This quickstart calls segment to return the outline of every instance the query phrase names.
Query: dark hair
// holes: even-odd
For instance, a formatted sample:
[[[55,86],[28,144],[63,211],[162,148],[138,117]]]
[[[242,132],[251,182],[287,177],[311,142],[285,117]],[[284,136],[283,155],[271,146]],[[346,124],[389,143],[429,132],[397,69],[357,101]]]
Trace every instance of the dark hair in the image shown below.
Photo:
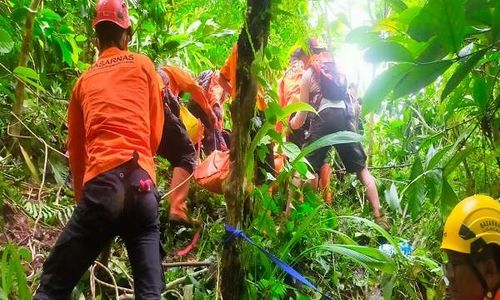
[[[290,59],[290,62],[301,59],[306,56],[306,54],[302,48],[298,48],[293,51],[293,52]]]
[[[120,46],[120,41],[124,33],[126,33],[131,37],[132,33],[131,27],[124,29],[116,24],[112,22],[108,21],[102,21],[95,26],[95,30],[100,44],[103,49],[108,48],[114,46]]]

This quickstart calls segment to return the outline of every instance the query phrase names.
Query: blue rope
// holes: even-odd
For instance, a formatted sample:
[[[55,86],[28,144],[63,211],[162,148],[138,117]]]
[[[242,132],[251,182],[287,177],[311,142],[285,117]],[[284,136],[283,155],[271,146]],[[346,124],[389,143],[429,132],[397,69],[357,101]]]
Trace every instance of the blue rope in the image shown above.
[[[242,230],[236,228],[230,225],[226,224],[225,227],[226,233],[225,244],[229,242],[234,238],[239,237],[246,241],[258,249],[262,252],[272,261],[280,267],[283,271],[291,276],[296,280],[309,287],[313,290],[323,295],[326,299],[330,300],[334,300],[332,297],[318,290],[318,288],[305,277],[290,266],[278,258],[266,249],[256,244],[242,232]]]

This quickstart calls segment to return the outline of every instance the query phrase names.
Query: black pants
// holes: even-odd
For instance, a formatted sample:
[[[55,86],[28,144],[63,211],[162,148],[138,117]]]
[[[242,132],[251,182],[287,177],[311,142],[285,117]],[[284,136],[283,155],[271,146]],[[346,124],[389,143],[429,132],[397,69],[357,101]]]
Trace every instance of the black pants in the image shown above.
[[[345,110],[340,108],[326,108],[312,119],[310,127],[310,135],[308,139],[308,144],[312,143],[318,139],[329,134],[341,131],[354,131],[352,124],[349,123],[346,116]],[[347,172],[352,173],[360,171],[365,168],[367,158],[362,146],[358,141],[354,143],[347,143],[334,145],[345,167]],[[321,167],[326,161],[330,147],[323,147],[313,152],[306,157],[318,175],[321,171]]]
[[[139,191],[139,182],[150,179],[149,175],[137,165],[134,159],[122,165],[102,174],[89,181],[84,185],[83,196],[44,264],[40,285],[34,299],[70,299],[70,295],[74,287],[105,246],[118,234],[125,243],[132,268],[134,280],[135,295],[136,299],[160,299],[163,282],[160,254],[158,203],[159,198],[155,187],[151,185],[151,191]]]

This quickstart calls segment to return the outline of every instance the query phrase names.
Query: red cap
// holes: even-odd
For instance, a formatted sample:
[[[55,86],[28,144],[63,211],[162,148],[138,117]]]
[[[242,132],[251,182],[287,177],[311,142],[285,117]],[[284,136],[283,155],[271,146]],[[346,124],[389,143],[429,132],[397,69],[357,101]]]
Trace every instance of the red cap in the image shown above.
[[[92,23],[94,27],[99,23],[103,21],[109,21],[114,23],[122,28],[126,29],[131,26],[127,5],[125,0],[98,0],[96,8],[96,16]]]

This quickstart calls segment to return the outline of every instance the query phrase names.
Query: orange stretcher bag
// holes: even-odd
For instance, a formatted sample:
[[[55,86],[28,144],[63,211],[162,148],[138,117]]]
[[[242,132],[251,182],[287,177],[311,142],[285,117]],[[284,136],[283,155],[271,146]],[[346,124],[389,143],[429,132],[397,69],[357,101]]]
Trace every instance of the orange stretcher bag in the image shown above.
[[[194,170],[193,176],[198,184],[204,188],[214,193],[223,194],[222,186],[229,173],[231,165],[229,151],[224,151],[214,150],[211,154],[207,156],[205,160],[200,163]]]

